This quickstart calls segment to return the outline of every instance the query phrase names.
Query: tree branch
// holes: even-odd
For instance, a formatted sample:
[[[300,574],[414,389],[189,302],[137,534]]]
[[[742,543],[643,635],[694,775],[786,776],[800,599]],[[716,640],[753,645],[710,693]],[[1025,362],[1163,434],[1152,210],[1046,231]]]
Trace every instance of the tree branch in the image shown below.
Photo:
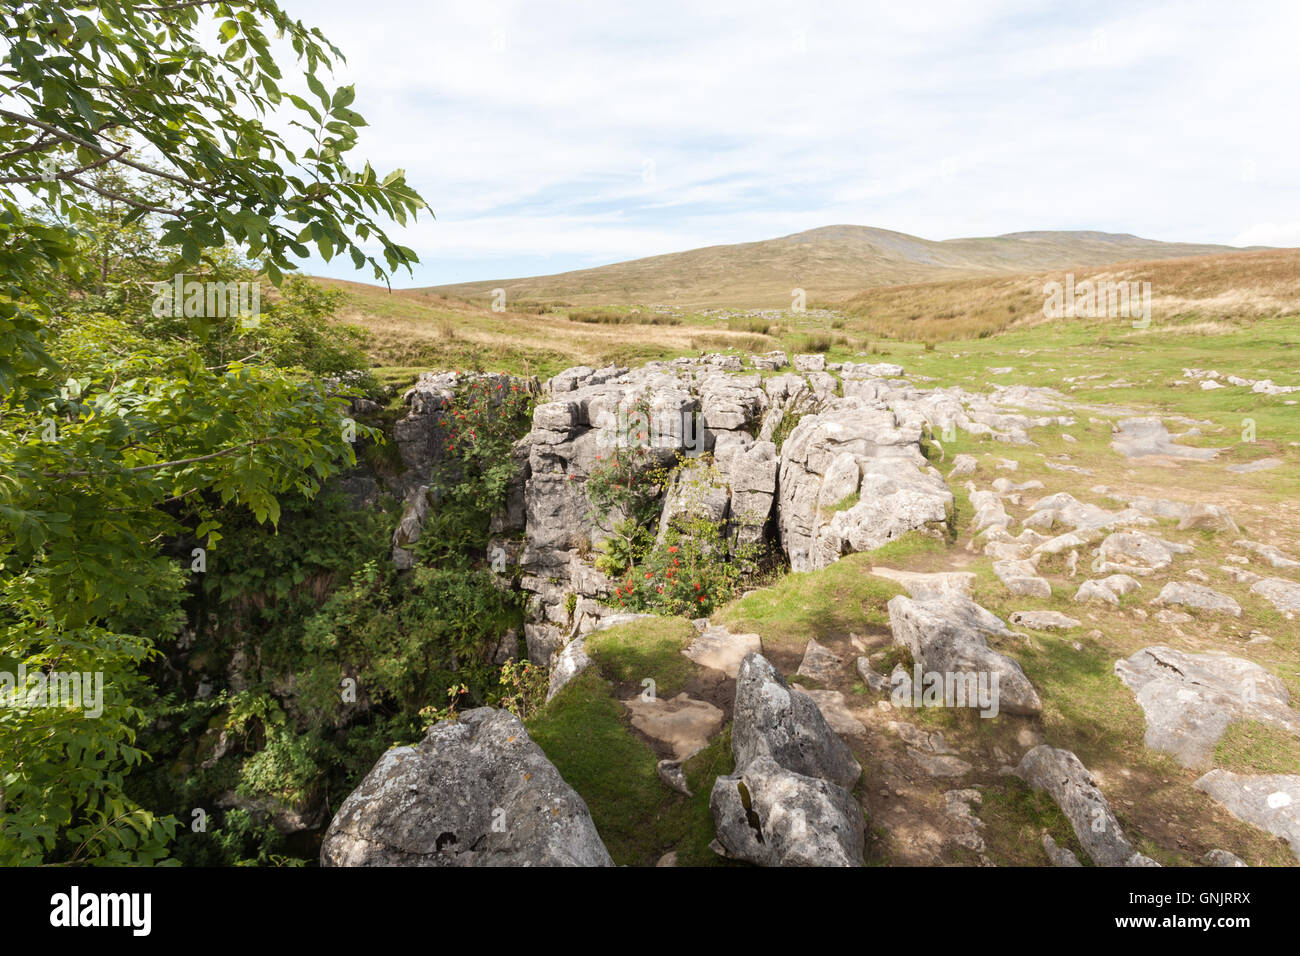
[[[204,455],[183,459],[131,467],[114,473],[129,474],[180,466],[202,462],[239,452],[273,440],[268,438],[250,440],[242,444]],[[108,472],[94,472],[87,470],[78,470],[69,472],[45,474],[46,478],[56,479],[108,474]]]
[[[148,204],[88,182],[78,179],[74,176],[68,176],[67,180],[81,187],[95,192],[107,198],[123,202],[136,208],[169,216],[180,217],[184,214],[184,209],[171,209]]]
[[[29,116],[0,109],[0,117],[39,129],[66,142],[71,142],[89,149],[102,156],[110,155],[108,151],[96,143]],[[153,176],[166,179],[189,188],[206,192],[211,188],[211,184],[206,184],[144,164],[129,158],[122,157],[117,161]]]

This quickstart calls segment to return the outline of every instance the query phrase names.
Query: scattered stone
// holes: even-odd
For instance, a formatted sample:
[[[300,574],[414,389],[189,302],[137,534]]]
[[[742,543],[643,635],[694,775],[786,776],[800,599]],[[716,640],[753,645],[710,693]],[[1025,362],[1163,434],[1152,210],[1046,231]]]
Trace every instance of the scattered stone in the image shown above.
[[[1157,455],[1198,460],[1210,460],[1217,456],[1218,449],[1200,448],[1181,445],[1173,442],[1169,433],[1160,418],[1129,418],[1118,423],[1119,432],[1112,440],[1112,447],[1124,457],[1133,458]]]
[[[1072,851],[1057,844],[1050,834],[1044,833],[1042,837],[1042,845],[1053,867],[1082,867],[1081,863]]]
[[[675,759],[663,759],[658,761],[656,769],[658,777],[671,789],[688,797],[694,796],[687,783],[683,769],[683,761]]]
[[[1234,520],[1227,511],[1216,505],[1199,504],[1192,507],[1189,512],[1181,516],[1177,526],[1177,530],[1191,530],[1219,532],[1238,533],[1239,528]]]
[[[918,600],[896,595],[887,604],[894,642],[909,648],[919,671],[944,675],[972,673],[998,677],[997,693],[999,710],[1010,713],[1037,715],[1041,710],[1041,701],[1017,662],[989,648],[986,635],[1005,635],[1009,633],[1004,622],[965,596],[951,593],[943,596]]]
[[[826,690],[809,690],[804,692],[812,698],[831,729],[836,733],[842,735],[861,735],[866,733],[866,726],[849,711],[844,695],[840,691]]]
[[[1094,573],[1106,574],[1115,572],[1147,576],[1166,569],[1170,566],[1175,555],[1191,552],[1190,546],[1164,540],[1142,532],[1118,532],[1108,535],[1102,542],[1092,566]]]
[[[978,790],[968,788],[944,792],[945,814],[959,827],[953,838],[958,845],[982,855],[987,847],[981,833],[985,824],[973,812],[972,805],[980,805],[983,797]]]
[[[1081,626],[1081,622],[1056,611],[1045,610],[1041,611],[1018,611],[1011,614],[1009,620],[1012,625],[1021,626],[1034,630],[1046,631],[1071,629]]]
[[[1291,613],[1300,612],[1300,582],[1277,578],[1264,578],[1253,584],[1250,591],[1265,598],[1278,610],[1284,613]]]
[[[879,693],[886,689],[886,681],[885,676],[877,672],[871,667],[869,658],[865,656],[859,656],[856,660],[856,668],[859,675],[871,691]]]
[[[998,561],[994,563],[993,569],[998,578],[1006,587],[1009,593],[1015,596],[1047,599],[1051,597],[1051,586],[1047,580],[1038,576],[1034,564],[1029,561]]]
[[[1266,458],[1251,462],[1226,466],[1225,471],[1235,474],[1245,474],[1274,469],[1281,466],[1284,462],[1280,459],[1272,458]]]
[[[931,754],[910,748],[908,754],[918,766],[931,777],[956,777],[963,776],[974,769],[971,764],[955,756]]]
[[[1234,854],[1222,849],[1211,849],[1202,857],[1200,862],[1204,865],[1214,867],[1248,867],[1246,863]]]
[[[1241,617],[1241,607],[1234,599],[1210,588],[1202,585],[1177,582],[1168,582],[1153,603],[1164,605],[1180,605],[1210,612],[1226,614],[1235,617]]]
[[[1242,547],[1255,553],[1264,558],[1267,563],[1274,568],[1300,568],[1300,561],[1291,558],[1274,546],[1241,539],[1234,542],[1235,546]]]
[[[948,477],[953,478],[976,474],[978,466],[977,460],[974,456],[967,454],[957,454],[953,460],[953,466],[949,473]]]
[[[780,370],[789,364],[786,354],[782,351],[776,350],[762,355],[750,355],[751,363],[755,369],[770,371]]]

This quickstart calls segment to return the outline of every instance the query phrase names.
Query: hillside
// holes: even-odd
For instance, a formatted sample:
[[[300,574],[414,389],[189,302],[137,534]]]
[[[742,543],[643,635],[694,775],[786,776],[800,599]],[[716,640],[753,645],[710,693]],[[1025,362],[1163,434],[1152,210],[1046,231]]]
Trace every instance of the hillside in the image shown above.
[[[1130,235],[1095,232],[1018,232],[995,237],[934,241],[888,230],[852,225],[833,225],[765,241],[713,246],[547,276],[460,283],[422,290],[486,302],[495,288],[505,288],[507,300],[556,301],[577,305],[640,303],[695,307],[718,305],[754,307],[788,307],[793,287],[803,288],[809,300],[839,300],[864,289],[956,277],[1106,265],[1114,262],[1182,257],[1234,251],[1224,246],[1159,242]]]
[[[728,348],[759,352],[780,347],[798,351],[822,349],[849,356],[883,339],[919,342],[968,339],[1043,323],[1044,282],[1061,278],[1060,270],[987,274],[863,290],[830,309],[762,311],[740,308],[568,308],[521,304],[515,299],[505,313],[494,313],[482,303],[426,290],[389,290],[363,283],[318,279],[319,284],[342,291],[346,300],[336,319],[366,328],[372,335],[371,360],[400,379],[422,368],[482,368],[545,376],[575,364],[627,363]],[[1283,249],[1121,263],[1076,269],[1077,279],[1151,282],[1153,331],[1176,324],[1181,330],[1224,331],[1244,322],[1300,313],[1300,250]]]

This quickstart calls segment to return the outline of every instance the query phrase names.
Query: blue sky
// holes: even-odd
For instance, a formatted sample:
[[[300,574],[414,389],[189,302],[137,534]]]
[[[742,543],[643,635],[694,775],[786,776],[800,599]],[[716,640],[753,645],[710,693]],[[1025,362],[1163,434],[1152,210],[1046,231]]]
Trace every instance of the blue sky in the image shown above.
[[[357,83],[357,108],[369,121],[351,165],[368,158],[381,173],[400,166],[437,214],[394,234],[422,257],[414,277],[394,277],[398,287],[549,273],[714,244],[753,241],[840,222],[876,226],[938,239],[1036,229],[1097,229],[1168,240],[1300,246],[1300,142],[1294,45],[1300,33],[1300,5],[1292,0],[1245,2],[1054,3],[1007,0],[940,2],[513,2],[432,3],[415,0],[283,0],[290,13],[322,29],[349,57],[335,80]],[[311,272],[370,281],[345,259],[303,264]]]

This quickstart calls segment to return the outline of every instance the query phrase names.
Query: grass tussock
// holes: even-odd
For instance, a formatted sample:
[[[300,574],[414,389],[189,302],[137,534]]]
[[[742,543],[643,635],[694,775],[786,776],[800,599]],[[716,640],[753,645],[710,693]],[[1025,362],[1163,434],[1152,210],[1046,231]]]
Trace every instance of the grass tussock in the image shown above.
[[[588,324],[599,324],[612,325],[629,324],[659,326],[674,326],[683,324],[680,316],[664,313],[650,313],[637,311],[629,312],[622,312],[614,310],[570,310],[567,315],[570,321]]]

